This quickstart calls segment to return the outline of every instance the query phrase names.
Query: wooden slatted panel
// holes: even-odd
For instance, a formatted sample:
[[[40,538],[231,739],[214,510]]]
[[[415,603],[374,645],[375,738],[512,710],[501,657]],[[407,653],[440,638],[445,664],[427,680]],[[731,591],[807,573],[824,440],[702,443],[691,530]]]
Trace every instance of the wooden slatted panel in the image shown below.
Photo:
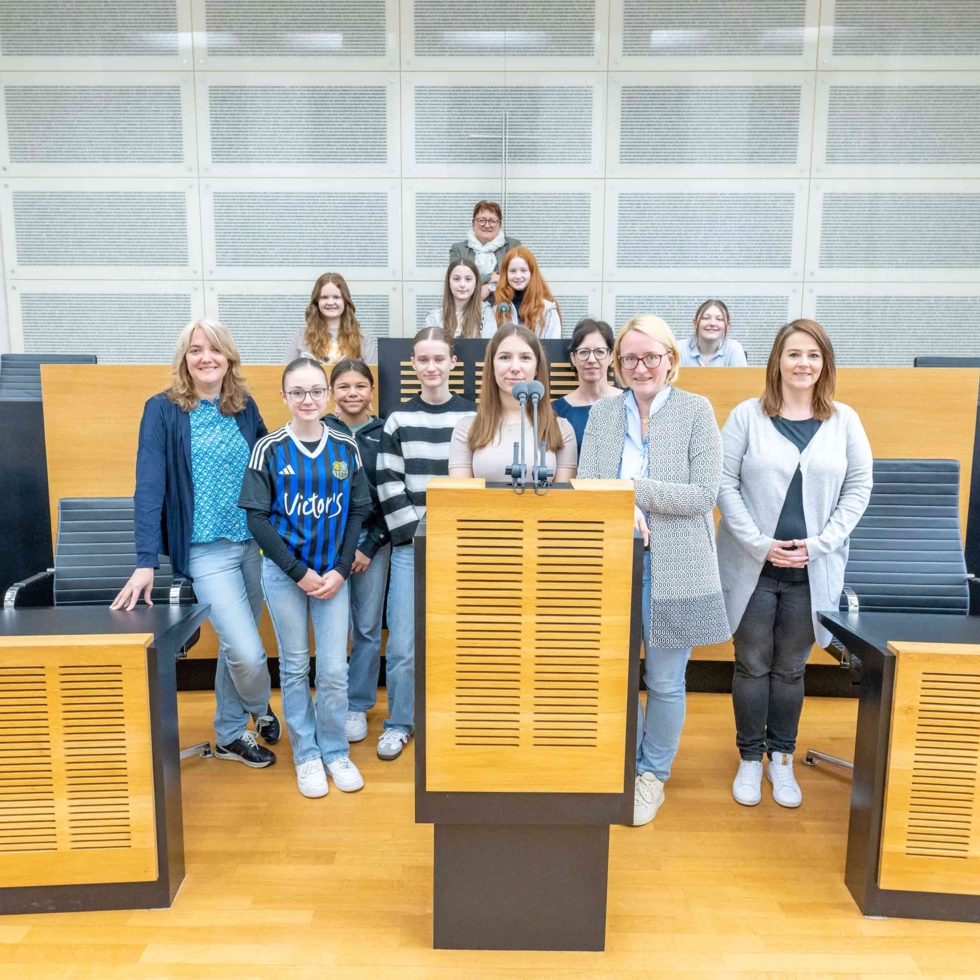
[[[934,644],[889,643],[897,658],[890,740],[879,884],[882,888],[966,894],[980,894],[980,796],[977,783],[980,766],[980,647]]]
[[[421,384],[410,361],[400,361],[400,401],[404,403],[421,392]],[[452,392],[461,396],[465,395],[465,385],[464,381],[465,365],[459,361],[456,366],[451,370],[450,375],[449,385]]]

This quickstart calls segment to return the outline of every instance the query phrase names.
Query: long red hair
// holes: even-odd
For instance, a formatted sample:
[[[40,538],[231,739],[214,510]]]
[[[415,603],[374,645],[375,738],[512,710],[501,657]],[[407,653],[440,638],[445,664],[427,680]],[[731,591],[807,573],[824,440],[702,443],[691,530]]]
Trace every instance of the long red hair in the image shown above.
[[[520,258],[527,263],[530,273],[529,281],[525,288],[520,310],[520,320],[536,335],[542,334],[545,326],[545,300],[557,303],[541,273],[533,253],[526,247],[519,245],[509,251],[502,262],[499,281],[494,294],[494,311],[498,328],[512,321],[508,312],[506,320],[498,307],[503,303],[512,304],[514,291],[508,280],[508,270],[513,259]]]

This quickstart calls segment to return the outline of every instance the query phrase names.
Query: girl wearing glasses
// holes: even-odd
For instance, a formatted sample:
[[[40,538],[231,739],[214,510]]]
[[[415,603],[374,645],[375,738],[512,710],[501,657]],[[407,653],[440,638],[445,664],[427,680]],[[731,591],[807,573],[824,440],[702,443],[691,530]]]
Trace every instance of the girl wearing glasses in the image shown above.
[[[481,301],[479,285],[480,275],[475,264],[467,258],[458,258],[451,262],[446,273],[442,306],[432,310],[426,315],[425,326],[443,328],[452,339],[461,338],[469,339],[481,337],[485,320],[492,320],[489,304]],[[497,329],[494,323],[492,329]]]
[[[522,324],[542,339],[561,339],[560,311],[556,301],[539,269],[536,259],[530,250],[519,245],[505,256],[501,271],[501,280],[496,289],[492,309],[497,329],[507,323]]]
[[[344,358],[358,358],[370,363],[377,363],[377,340],[363,334],[356,316],[356,308],[345,280],[339,273],[327,272],[318,278],[312,290],[310,302],[306,309],[306,327],[298,332],[288,346],[285,359],[287,363],[303,355],[308,355],[329,366]]]
[[[612,352],[616,375],[627,390],[621,396],[600,399],[591,409],[577,469],[579,478],[632,479],[636,492],[636,527],[648,548],[644,555],[643,594],[643,625],[647,711],[639,719],[634,802],[634,826],[651,822],[664,799],[664,789],[679,742],[686,709],[685,673],[692,647],[722,642],[730,637],[714,547],[713,511],[721,475],[722,442],[709,400],[672,386],[679,372],[679,353],[673,333],[664,321],[652,314],[632,317],[620,330]]]
[[[339,790],[350,793],[363,787],[363,778],[350,759],[345,727],[347,708],[348,579],[354,561],[363,518],[371,511],[371,497],[354,436],[323,424],[329,388],[323,366],[307,357],[292,360],[283,373],[282,394],[292,418],[283,428],[259,440],[251,452],[238,503],[247,513],[248,529],[263,550],[262,585],[279,646],[280,680],[284,715],[292,747],[299,791],[305,797],[321,797],[328,793],[327,772]],[[309,684],[309,623],[311,618],[316,644],[316,695],[314,707]]]
[[[448,252],[450,261],[464,258],[473,261],[479,271],[481,279],[481,300],[486,300],[498,281],[502,261],[509,251],[520,244],[520,240],[505,236],[502,225],[502,212],[499,204],[481,199],[474,207],[471,227],[465,240],[453,244]]]
[[[729,337],[730,317],[726,303],[717,299],[708,299],[699,306],[694,318],[694,333],[681,349],[681,365],[696,367],[708,366],[713,367],[733,366],[742,367],[747,365],[746,355],[739,342]]]
[[[553,401],[552,406],[555,414],[569,422],[575,433],[577,445],[581,448],[586,425],[592,406],[602,398],[618,396],[621,392],[608,382],[608,374],[614,342],[614,335],[608,323],[585,317],[575,326],[570,343],[569,357],[580,383],[574,391]]]

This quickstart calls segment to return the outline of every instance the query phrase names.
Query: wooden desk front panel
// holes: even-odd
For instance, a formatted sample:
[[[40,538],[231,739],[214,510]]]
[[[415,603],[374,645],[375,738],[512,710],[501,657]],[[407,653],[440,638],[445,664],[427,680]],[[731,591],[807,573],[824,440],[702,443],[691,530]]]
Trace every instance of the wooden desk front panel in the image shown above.
[[[980,646],[897,642],[888,645],[897,658],[889,746],[878,885],[881,889],[952,894],[980,895]]]
[[[146,648],[153,638],[149,635],[0,637],[0,888],[154,881],[158,872]]]
[[[482,481],[437,480],[429,484],[427,499],[426,622],[426,789],[433,792],[541,792],[622,793],[629,663],[633,490],[559,490],[542,497],[505,490],[476,488]]]

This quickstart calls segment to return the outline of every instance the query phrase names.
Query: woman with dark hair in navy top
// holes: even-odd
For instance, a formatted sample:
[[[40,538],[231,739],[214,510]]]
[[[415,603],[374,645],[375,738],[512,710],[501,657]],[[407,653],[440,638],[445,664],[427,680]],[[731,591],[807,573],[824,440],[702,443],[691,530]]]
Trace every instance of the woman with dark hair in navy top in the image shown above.
[[[283,710],[291,741],[299,791],[306,797],[320,797],[328,793],[327,771],[342,792],[361,789],[364,780],[350,759],[346,735],[349,607],[348,580],[355,556],[363,518],[371,512],[370,492],[354,437],[322,423],[329,389],[322,364],[304,356],[289,363],[283,374],[282,393],[293,419],[282,428],[258,441],[251,453],[238,504],[247,511],[248,528],[263,550],[262,583],[278,643]],[[316,697],[314,706],[309,687],[309,622],[312,618],[316,646]]]

